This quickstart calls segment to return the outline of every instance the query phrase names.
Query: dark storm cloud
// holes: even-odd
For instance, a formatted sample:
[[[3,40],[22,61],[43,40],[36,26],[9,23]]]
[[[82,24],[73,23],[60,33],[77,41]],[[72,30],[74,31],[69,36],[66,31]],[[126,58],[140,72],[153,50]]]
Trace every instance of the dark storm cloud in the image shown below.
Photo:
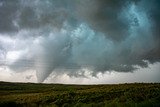
[[[123,39],[127,36],[128,32],[128,30],[129,26],[130,26],[128,21],[124,19],[124,17],[122,14],[123,9],[127,7],[130,3],[129,1],[123,0],[87,0],[84,0],[77,2],[77,12],[76,10],[77,15],[89,24],[93,29],[104,33],[110,38],[114,40],[118,40],[118,41]]]
[[[156,61],[160,61],[160,23],[159,25],[160,21],[160,1],[158,0],[151,0],[153,1],[146,0],[148,1],[143,0],[138,3],[140,10],[145,11],[146,11],[147,15],[148,18],[150,18],[148,19],[152,21],[151,33],[154,41],[154,43],[151,43],[155,46],[153,48],[149,50],[149,52],[144,53],[141,57],[145,58],[144,59],[148,60],[152,63],[154,63]]]
[[[22,1],[22,9],[19,14],[18,25],[19,23],[20,28],[39,28],[43,26],[50,26],[60,28],[62,27],[63,23],[67,18],[69,14],[67,4],[69,2],[64,1],[63,3],[58,1],[59,0],[49,1],[44,1],[40,0],[42,1],[34,1],[34,3],[32,3],[32,0],[29,4],[28,1]]]
[[[36,1],[28,0],[13,0],[15,1],[9,0],[1,0],[0,3],[0,25],[0,31],[1,33],[5,33],[14,32],[23,29],[35,29],[40,28],[46,26],[48,26],[60,28],[62,27],[64,21],[68,19],[70,13],[68,12],[70,7],[68,7],[69,1],[68,2],[65,0],[62,2],[58,0],[51,1],[51,0],[44,1],[40,0],[34,0]]]
[[[14,31],[17,30],[16,26],[14,24],[14,20],[16,17],[16,13],[19,7],[19,3],[18,0],[13,0],[15,1],[9,0],[0,0],[0,31],[1,33],[10,31]]]
[[[148,67],[148,63],[160,62],[160,26],[159,22],[160,16],[160,2],[157,0],[107,0],[39,0],[0,0],[0,36],[2,40],[0,40],[0,57],[2,57],[2,53],[5,49],[6,54],[11,51],[17,51],[22,50],[22,55],[18,57],[15,61],[11,61],[8,65],[12,70],[21,71],[31,69],[36,69],[38,80],[42,83],[54,70],[57,74],[66,73],[70,75],[80,76],[84,75],[84,68],[93,71],[92,75],[96,76],[98,72],[112,71],[125,72],[132,72],[138,67]],[[6,40],[5,36],[16,42],[11,43],[4,41]],[[81,74],[77,73],[81,72]]]

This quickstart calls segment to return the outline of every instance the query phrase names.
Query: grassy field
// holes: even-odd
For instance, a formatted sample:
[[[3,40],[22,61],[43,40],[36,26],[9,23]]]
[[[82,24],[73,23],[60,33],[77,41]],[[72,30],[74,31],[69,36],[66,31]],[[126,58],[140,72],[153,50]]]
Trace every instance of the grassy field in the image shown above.
[[[0,82],[0,107],[15,107],[19,106],[32,107],[81,107],[160,107],[160,83],[140,83],[126,84],[104,85],[75,85],[53,84],[45,84],[23,83],[18,83]]]

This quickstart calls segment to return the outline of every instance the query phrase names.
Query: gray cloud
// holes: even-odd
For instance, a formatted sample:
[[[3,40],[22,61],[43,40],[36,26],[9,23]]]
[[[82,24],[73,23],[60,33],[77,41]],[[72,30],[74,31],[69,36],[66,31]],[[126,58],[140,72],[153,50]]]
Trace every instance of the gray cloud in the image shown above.
[[[16,31],[17,29],[15,25],[14,24],[14,20],[16,17],[16,15],[15,15],[18,9],[19,5],[19,4],[18,0],[13,1],[9,0],[0,0],[0,31],[1,33],[11,31]]]
[[[37,77],[39,82],[43,81],[54,71],[57,75],[59,74],[66,73],[71,76],[83,76],[84,68],[92,71],[92,75],[96,76],[96,74],[100,72],[104,73],[105,71],[132,72],[138,68],[135,66],[144,67],[148,67],[148,63],[160,62],[160,29],[159,23],[160,15],[159,8],[160,2],[157,0],[134,0],[130,1],[124,0],[86,0],[82,1],[64,0],[65,1],[57,0],[52,1],[50,0],[34,0],[36,1],[28,0],[14,1],[4,0],[0,0],[0,37],[3,38],[0,42],[0,60],[4,59],[3,54],[10,55],[9,52],[16,51],[20,54],[13,62],[10,58],[6,64],[11,69],[17,71],[24,71],[30,69],[35,69],[37,72]],[[4,42],[9,39],[16,42]],[[81,74],[77,73],[81,72]]]
[[[117,40],[117,41],[121,40],[127,36],[129,27],[130,26],[128,20],[124,18],[123,13],[122,15],[123,9],[125,9],[131,4],[125,0],[100,0],[102,1],[96,0],[86,0],[84,1],[79,1],[77,4],[77,12],[76,10],[77,15],[85,21],[95,30],[105,33],[106,36],[113,40]]]
[[[64,23],[68,18],[69,16],[70,18],[72,17],[68,15],[72,14],[68,11],[70,11],[70,7],[69,6],[70,0],[68,1],[64,0],[63,2],[56,0],[53,1],[49,0],[45,1],[39,0],[31,1],[33,0],[17,0],[13,1],[9,0],[1,0],[0,3],[0,16],[1,14],[0,23],[1,23],[0,28],[0,32],[3,33],[15,32],[22,29],[37,29],[46,26],[50,26],[58,29],[62,27]]]

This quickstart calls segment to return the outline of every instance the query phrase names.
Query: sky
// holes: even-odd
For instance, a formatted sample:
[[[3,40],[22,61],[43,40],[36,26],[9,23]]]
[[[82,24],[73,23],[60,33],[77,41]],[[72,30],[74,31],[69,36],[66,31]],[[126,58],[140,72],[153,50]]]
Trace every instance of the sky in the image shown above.
[[[0,81],[21,82],[33,82],[75,84],[107,84],[141,82],[160,82],[160,10],[160,0],[0,0]]]

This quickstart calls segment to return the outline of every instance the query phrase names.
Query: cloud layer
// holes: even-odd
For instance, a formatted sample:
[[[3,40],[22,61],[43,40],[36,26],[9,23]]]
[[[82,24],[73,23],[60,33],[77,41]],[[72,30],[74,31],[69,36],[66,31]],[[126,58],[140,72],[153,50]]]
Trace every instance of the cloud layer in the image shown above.
[[[90,75],[96,76],[100,72],[112,71],[123,72],[132,72],[139,67],[147,67],[149,62],[150,63],[160,62],[160,28],[159,24],[160,14],[159,10],[160,4],[159,0],[133,0],[129,1],[125,0],[86,0],[82,1],[78,0],[44,0],[16,0],[12,1],[8,0],[1,0],[0,3],[0,66],[6,66],[17,72],[21,72],[29,70],[36,70],[36,74],[39,82],[44,81],[53,71],[57,75],[66,74],[70,76],[84,76],[85,70],[90,71]]]

